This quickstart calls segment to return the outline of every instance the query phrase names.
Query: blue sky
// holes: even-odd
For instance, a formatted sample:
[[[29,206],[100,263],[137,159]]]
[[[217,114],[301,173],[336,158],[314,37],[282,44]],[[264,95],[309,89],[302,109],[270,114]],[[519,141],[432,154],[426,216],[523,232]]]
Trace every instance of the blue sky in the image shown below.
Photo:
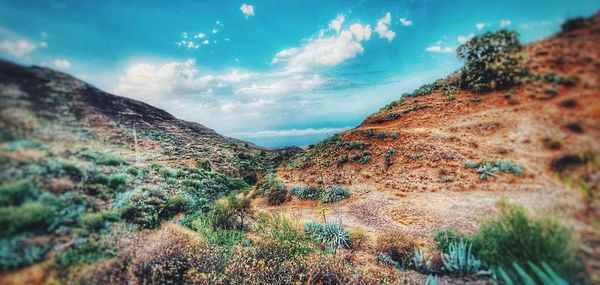
[[[0,1],[0,58],[22,63],[47,66],[72,74],[109,92],[143,101],[166,110],[180,118],[201,123],[223,134],[251,141],[263,146],[306,145],[343,129],[357,126],[365,116],[416,87],[444,76],[461,66],[454,53],[455,47],[474,35],[502,28],[516,29],[524,42],[537,40],[556,32],[565,19],[578,16],[590,16],[600,8],[600,0],[561,1],[553,0],[531,1],[317,1],[308,0],[288,1],[111,1]]]

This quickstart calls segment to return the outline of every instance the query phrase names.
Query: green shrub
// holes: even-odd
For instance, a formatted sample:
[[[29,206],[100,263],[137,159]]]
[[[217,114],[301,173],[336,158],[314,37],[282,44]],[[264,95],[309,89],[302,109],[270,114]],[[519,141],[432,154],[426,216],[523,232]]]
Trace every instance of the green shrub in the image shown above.
[[[367,138],[371,138],[375,136],[374,130],[372,129],[368,129],[365,133],[365,137]]]
[[[380,132],[378,133],[377,134],[377,138],[381,140],[383,140],[387,137],[385,132]]]
[[[513,262],[524,264],[531,262],[538,264],[546,262],[560,274],[568,275],[573,274],[579,263],[572,245],[571,235],[568,229],[551,220],[533,219],[527,216],[523,208],[509,204],[503,200],[498,205],[501,212],[499,217],[484,224],[479,231],[473,238],[473,243],[479,257],[487,264],[493,267],[502,266],[506,267],[511,266]]]
[[[36,262],[43,260],[47,252],[51,246],[47,244],[39,245],[33,245],[27,242],[29,235],[20,235],[6,238],[0,238],[0,271],[10,270],[31,265]]]
[[[477,172],[479,173],[482,180],[488,180],[489,177],[496,176],[496,173],[501,172],[507,173],[511,173],[517,176],[522,176],[524,169],[519,165],[517,163],[505,160],[495,160],[488,162],[484,162],[477,164]]]
[[[462,241],[469,241],[469,239],[464,235],[460,233],[456,232],[452,230],[443,230],[438,232],[437,232],[434,238],[434,241],[436,245],[436,248],[441,252],[447,252],[449,249],[449,245],[452,243],[456,243]]]
[[[106,183],[110,188],[121,191],[125,190],[126,187],[128,182],[128,175],[124,173],[117,173],[115,174],[111,174],[107,179]]]
[[[315,200],[320,198],[323,191],[321,188],[312,188],[308,186],[292,186],[291,188],[291,192],[298,197],[303,200]]]
[[[111,252],[110,248],[104,243],[98,242],[86,242],[78,245],[74,248],[58,256],[56,261],[59,266],[63,267],[67,267],[74,264],[90,264],[100,259],[106,258],[110,258],[114,256]]]
[[[171,218],[178,210],[172,207],[177,205],[169,205],[167,201],[169,198],[163,190],[159,189],[155,189],[153,190],[138,190],[130,193],[128,197],[118,198],[118,200],[124,200],[122,201],[115,201],[115,208],[122,208],[121,217],[125,220],[139,225],[145,228],[154,228],[160,225],[163,220]]]
[[[127,165],[127,162],[122,159],[121,157],[114,155],[110,155],[95,151],[94,151],[87,149],[82,152],[81,155],[82,158],[92,160],[97,164],[110,166],[114,166]]]
[[[111,211],[107,211],[103,212],[87,213],[79,219],[79,224],[85,229],[92,231],[96,231],[102,229],[106,227],[108,223],[120,220],[119,213]]]
[[[287,188],[283,187],[284,188],[275,188],[270,190],[267,195],[268,199],[268,203],[271,205],[279,205],[285,202],[288,198],[288,192]]]
[[[0,186],[0,206],[19,205],[25,202],[30,200],[34,200],[39,194],[39,193],[31,182],[26,180],[20,180],[15,182],[4,184]]]
[[[352,161],[358,162],[360,164],[367,164],[371,159],[371,153],[367,151],[363,151],[362,153],[351,156],[349,159]]]
[[[57,233],[69,232],[78,222],[78,220],[85,212],[90,203],[84,196],[73,192],[67,192],[58,197],[50,196],[43,196],[42,202],[49,205],[53,205],[54,209],[54,213],[50,219],[48,225],[48,230]]]
[[[324,224],[320,224],[316,222],[312,221],[304,225],[305,232],[319,243],[325,245],[334,252],[339,248],[345,248],[349,247],[350,239],[350,234],[345,230],[338,224],[330,222]]]
[[[272,215],[260,214],[257,218],[257,227],[256,231],[262,239],[268,242],[275,242],[283,249],[284,257],[289,259],[295,256],[307,254],[315,250],[316,248],[315,244],[311,238],[306,235],[300,230],[293,225],[290,221],[278,215]]]
[[[334,185],[328,189],[322,194],[321,201],[324,203],[332,203],[345,199],[349,198],[351,195],[350,191],[346,188],[342,186],[338,185]]]
[[[45,227],[52,217],[54,211],[53,207],[39,202],[26,202],[19,206],[14,206],[0,207],[0,235],[7,235],[12,234],[26,230],[32,230],[36,228]]]
[[[461,83],[462,87],[478,92],[503,89],[518,84],[525,73],[525,54],[523,46],[519,43],[517,31],[500,30],[494,33],[490,32],[474,37],[466,43],[458,47],[457,52],[458,57],[465,60],[465,65],[461,71]]]
[[[388,167],[392,164],[392,160],[395,154],[395,149],[393,148],[388,148],[384,156],[384,158]]]
[[[476,258],[475,257],[472,252],[472,243],[462,241],[456,242],[451,242],[448,247],[448,250],[442,254],[442,261],[446,270],[450,272],[461,276],[466,275],[471,275],[479,272],[482,268],[481,261]]]

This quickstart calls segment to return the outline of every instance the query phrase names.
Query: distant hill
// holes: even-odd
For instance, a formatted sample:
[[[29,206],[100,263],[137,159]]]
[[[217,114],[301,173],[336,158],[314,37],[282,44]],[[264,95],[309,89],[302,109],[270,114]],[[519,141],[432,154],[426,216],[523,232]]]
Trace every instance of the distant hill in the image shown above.
[[[176,165],[192,165],[198,160],[207,160],[214,170],[228,175],[253,177],[256,173],[274,165],[289,153],[292,153],[298,149],[270,150],[259,147],[251,143],[219,135],[211,129],[197,123],[180,120],[165,111],[136,100],[110,94],[71,76],[51,69],[39,67],[26,67],[0,60],[0,80],[2,104],[0,105],[2,134],[6,139],[33,134],[37,134],[58,141],[64,139],[65,134],[74,135],[83,140],[99,140],[125,149],[125,156],[134,156],[135,136],[137,136],[139,152],[143,152],[154,160],[162,161]],[[261,154],[260,159],[251,159]]]

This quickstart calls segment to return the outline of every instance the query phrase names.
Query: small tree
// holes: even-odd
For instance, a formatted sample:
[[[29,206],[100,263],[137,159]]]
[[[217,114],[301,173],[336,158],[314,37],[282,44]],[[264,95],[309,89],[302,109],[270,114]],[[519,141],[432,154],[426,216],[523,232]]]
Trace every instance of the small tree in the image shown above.
[[[461,59],[465,60],[465,64],[462,69],[461,78],[461,83],[462,87],[478,92],[504,89],[519,83],[521,78],[526,73],[525,62],[525,54],[524,49],[518,39],[518,35],[516,31],[501,30],[493,33],[489,32],[475,37],[457,48],[457,56]]]

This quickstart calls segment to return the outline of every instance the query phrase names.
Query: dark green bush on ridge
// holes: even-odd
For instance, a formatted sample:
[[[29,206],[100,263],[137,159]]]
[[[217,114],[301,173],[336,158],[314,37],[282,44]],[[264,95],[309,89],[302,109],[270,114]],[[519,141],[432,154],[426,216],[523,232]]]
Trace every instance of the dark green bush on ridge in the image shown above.
[[[465,61],[465,64],[461,71],[461,87],[478,92],[483,92],[495,90],[501,90],[520,83],[522,77],[526,74],[525,61],[525,53],[524,48],[520,43],[518,39],[517,31],[500,30],[496,32],[490,32],[474,37],[466,43],[458,47],[457,52],[457,56]]]

